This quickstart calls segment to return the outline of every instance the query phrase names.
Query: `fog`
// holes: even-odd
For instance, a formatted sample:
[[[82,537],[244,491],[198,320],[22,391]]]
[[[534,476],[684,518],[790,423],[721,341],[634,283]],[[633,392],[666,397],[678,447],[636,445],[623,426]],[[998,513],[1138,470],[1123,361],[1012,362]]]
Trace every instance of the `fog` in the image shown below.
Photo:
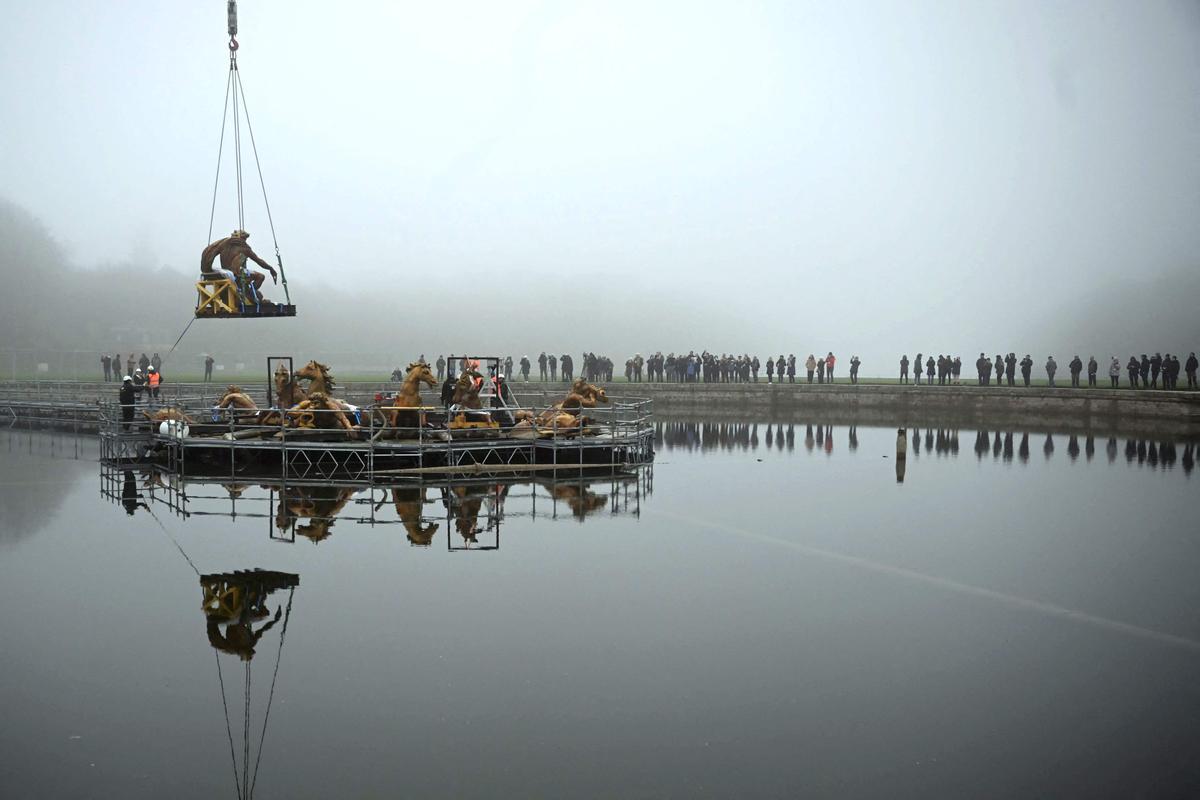
[[[1030,352],[1037,358],[1197,350],[1200,245],[1200,6],[1193,2],[834,4],[774,3],[469,3],[442,5],[241,0],[239,64],[297,319],[195,322],[174,357],[191,368],[199,353],[332,355],[354,352],[381,368],[450,350],[514,355],[592,350],[618,359],[655,350],[860,355],[864,375],[891,374],[900,353]],[[228,56],[223,2],[102,4],[46,0],[5,9],[6,47],[0,51],[0,348],[166,352],[191,318],[198,257],[207,237]],[[247,178],[246,227],[258,252],[270,260],[274,249],[257,181]],[[212,237],[238,226],[228,142]]]

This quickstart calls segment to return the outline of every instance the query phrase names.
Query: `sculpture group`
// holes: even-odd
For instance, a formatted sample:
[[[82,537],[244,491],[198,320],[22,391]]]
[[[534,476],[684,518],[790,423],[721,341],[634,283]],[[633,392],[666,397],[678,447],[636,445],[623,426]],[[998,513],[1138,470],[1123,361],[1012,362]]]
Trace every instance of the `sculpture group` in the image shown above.
[[[336,384],[328,366],[312,359],[301,368],[291,372],[281,363],[273,374],[275,405],[263,409],[239,386],[230,384],[213,406],[214,420],[222,417],[244,425],[353,432],[368,427],[398,432],[430,426],[427,412],[434,410],[421,400],[422,385],[436,390],[438,384],[427,363],[420,361],[409,363],[405,377],[394,396],[385,397],[374,407],[362,409],[335,396]],[[610,402],[605,391],[581,378],[574,381],[566,395],[539,413],[528,410],[516,410],[509,434],[524,438],[543,436],[573,436],[591,432],[586,410]],[[468,369],[457,375],[450,398],[451,410],[483,411],[480,393],[487,379],[475,369]],[[172,420],[192,424],[196,423],[179,409],[164,408],[147,417],[157,422]]]

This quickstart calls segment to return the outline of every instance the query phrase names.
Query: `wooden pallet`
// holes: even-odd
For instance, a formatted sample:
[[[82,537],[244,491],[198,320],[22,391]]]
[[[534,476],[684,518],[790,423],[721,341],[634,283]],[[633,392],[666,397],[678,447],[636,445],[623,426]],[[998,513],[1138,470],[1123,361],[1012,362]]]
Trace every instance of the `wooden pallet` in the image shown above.
[[[228,278],[200,279],[196,284],[198,295],[195,316],[199,318],[246,318],[291,317],[296,315],[295,305],[266,303],[256,306],[242,304],[235,283]]]

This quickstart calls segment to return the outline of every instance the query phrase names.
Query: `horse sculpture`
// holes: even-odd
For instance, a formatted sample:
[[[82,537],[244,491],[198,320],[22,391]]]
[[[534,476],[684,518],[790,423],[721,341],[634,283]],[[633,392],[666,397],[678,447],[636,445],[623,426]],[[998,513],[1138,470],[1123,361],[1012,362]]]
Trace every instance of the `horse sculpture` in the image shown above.
[[[258,422],[264,425],[278,425],[286,418],[281,410],[285,411],[304,401],[308,397],[297,377],[290,374],[286,366],[280,362],[274,374],[274,380],[276,404],[277,409],[271,409],[260,412]]]
[[[452,403],[463,408],[472,409],[482,409],[479,394],[483,384],[483,376],[475,370],[465,370],[459,376],[455,384]]]
[[[543,433],[555,433],[572,434],[582,432],[585,419],[579,412],[585,408],[593,408],[602,403],[609,403],[605,390],[580,378],[574,381],[570,391],[563,399],[540,414],[533,423]]]
[[[234,418],[238,420],[254,419],[259,411],[257,406],[241,387],[230,384],[216,405],[216,409],[233,409]]]
[[[307,391],[309,400],[316,394],[321,394],[326,401],[333,404],[343,412],[355,413],[357,409],[350,404],[333,396],[332,392],[336,387],[334,379],[328,366],[311,359],[305,366],[295,372],[293,376],[296,380],[305,379],[310,381]]]
[[[412,428],[420,424],[419,412],[405,411],[403,409],[421,407],[420,386],[424,384],[435,389],[438,385],[427,363],[420,361],[411,363],[408,367],[408,373],[396,395],[391,402],[392,407],[386,411],[389,426]]]
[[[424,488],[411,487],[393,489],[391,493],[394,505],[398,515],[407,532],[407,537],[411,544],[419,546],[429,546],[439,527],[438,523],[423,523],[422,518],[422,511],[426,497],[426,492]]]

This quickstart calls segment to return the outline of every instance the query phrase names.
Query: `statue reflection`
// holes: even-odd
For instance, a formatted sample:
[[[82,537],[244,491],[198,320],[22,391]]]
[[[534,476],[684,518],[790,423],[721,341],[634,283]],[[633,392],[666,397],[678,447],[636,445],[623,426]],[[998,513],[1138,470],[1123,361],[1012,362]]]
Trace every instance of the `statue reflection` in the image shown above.
[[[433,522],[423,522],[422,513],[426,500],[426,491],[424,487],[392,488],[391,495],[395,510],[405,529],[410,544],[417,546],[429,546],[440,525]]]
[[[244,662],[253,658],[257,644],[266,633],[280,621],[284,612],[283,604],[277,606],[273,618],[266,602],[270,594],[283,589],[293,589],[300,583],[297,575],[271,571],[254,570],[202,575],[200,579],[203,595],[202,607],[206,620],[206,631],[209,642],[216,650],[238,656]],[[269,617],[271,618],[257,629],[254,625]]]
[[[279,489],[280,500],[276,518],[276,528],[282,532],[294,527],[295,532],[307,538],[315,544],[328,538],[337,516],[356,493],[355,488],[331,486],[314,486],[310,487],[284,486]],[[307,521],[298,525],[300,519]]]
[[[251,728],[251,664],[261,639],[282,620],[274,669],[277,676],[291,613],[295,589],[299,584],[299,575],[255,569],[200,575],[199,581],[202,589],[202,610],[205,617],[207,639],[214,649],[236,788],[237,797],[253,797],[275,691],[274,676],[270,683],[256,755]],[[228,710],[230,704],[221,665],[220,652],[235,656],[244,664],[241,762],[240,766],[234,745],[235,737]],[[282,601],[276,605],[273,614],[269,601],[270,594],[287,589],[286,607]]]
[[[593,492],[589,487],[583,484],[565,483],[545,484],[554,500],[565,502],[575,518],[582,522],[589,515],[597,512],[607,507],[610,495]]]

